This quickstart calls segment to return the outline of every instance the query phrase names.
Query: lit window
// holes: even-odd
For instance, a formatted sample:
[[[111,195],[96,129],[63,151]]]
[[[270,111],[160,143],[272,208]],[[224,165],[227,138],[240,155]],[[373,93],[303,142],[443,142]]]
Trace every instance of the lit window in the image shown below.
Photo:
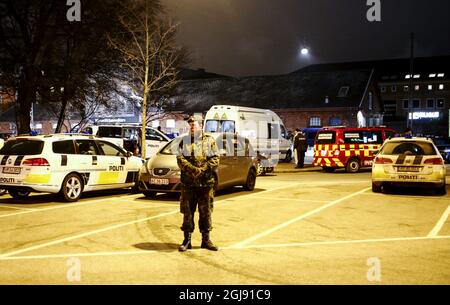
[[[414,74],[414,79],[416,79],[420,78],[420,74],[416,74],[415,76]]]
[[[410,73],[409,75],[408,73],[405,77],[405,79],[410,79],[411,77]]]
[[[444,90],[444,85],[442,84],[439,85],[439,90]]]
[[[152,127],[155,128],[159,127],[160,126],[160,122],[157,120],[153,121],[152,122]]]
[[[438,76],[436,77],[442,78],[446,75],[444,73],[440,73],[436,75]]]
[[[436,75],[434,72],[433,74],[429,74],[430,79],[431,78],[435,78],[436,76]]]
[[[431,90],[429,91],[433,90],[433,86],[432,85],[428,85],[428,90]]]
[[[310,120],[310,127],[321,127],[321,118],[319,117],[311,117]]]
[[[403,90],[405,91],[403,92],[408,92],[409,90],[409,86],[404,86]]]
[[[416,90],[414,91],[419,91],[420,89],[420,85],[415,85],[414,89]]]

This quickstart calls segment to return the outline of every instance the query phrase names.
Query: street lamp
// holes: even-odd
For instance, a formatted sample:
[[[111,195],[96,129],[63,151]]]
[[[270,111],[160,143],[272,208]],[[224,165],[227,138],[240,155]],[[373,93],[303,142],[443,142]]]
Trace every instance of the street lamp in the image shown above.
[[[305,47],[301,49],[301,54],[304,55],[304,56],[309,54],[309,49]]]

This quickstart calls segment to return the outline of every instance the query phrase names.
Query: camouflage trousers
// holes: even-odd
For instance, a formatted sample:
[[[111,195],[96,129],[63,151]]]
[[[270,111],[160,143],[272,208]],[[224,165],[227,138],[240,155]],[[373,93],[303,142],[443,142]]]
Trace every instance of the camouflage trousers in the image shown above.
[[[199,212],[199,228],[201,233],[207,233],[212,230],[212,224],[211,215],[213,211],[214,194],[213,187],[187,187],[183,186],[182,189],[180,201],[180,212],[184,215],[181,230],[185,232],[193,232],[195,228],[194,217],[197,207]]]

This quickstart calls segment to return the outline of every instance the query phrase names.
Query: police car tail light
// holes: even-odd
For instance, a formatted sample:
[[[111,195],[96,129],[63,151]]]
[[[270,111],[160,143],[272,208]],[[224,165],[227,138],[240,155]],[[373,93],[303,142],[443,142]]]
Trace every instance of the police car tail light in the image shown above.
[[[30,158],[32,159],[27,159],[23,161],[22,165],[25,166],[50,166],[49,162],[44,158]]]
[[[433,158],[425,160],[424,164],[431,165],[443,165],[444,163],[443,159],[439,158]]]
[[[377,157],[376,159],[375,157],[374,163],[377,164],[393,164],[393,161],[390,159],[389,158]]]

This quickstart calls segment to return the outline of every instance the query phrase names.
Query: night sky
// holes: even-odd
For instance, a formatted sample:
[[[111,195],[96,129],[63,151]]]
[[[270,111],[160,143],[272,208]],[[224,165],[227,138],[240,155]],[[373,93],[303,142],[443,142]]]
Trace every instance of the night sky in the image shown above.
[[[381,22],[369,23],[366,18],[368,7],[365,0],[163,0],[176,20],[180,21],[179,42],[189,48],[192,54],[191,68],[204,68],[208,71],[233,76],[267,75],[288,73],[312,63],[320,63],[409,57],[409,35],[413,31],[416,37],[416,56],[450,55],[450,0],[381,0],[382,9]],[[309,46],[311,53],[308,58],[301,57],[298,52],[303,45]]]

